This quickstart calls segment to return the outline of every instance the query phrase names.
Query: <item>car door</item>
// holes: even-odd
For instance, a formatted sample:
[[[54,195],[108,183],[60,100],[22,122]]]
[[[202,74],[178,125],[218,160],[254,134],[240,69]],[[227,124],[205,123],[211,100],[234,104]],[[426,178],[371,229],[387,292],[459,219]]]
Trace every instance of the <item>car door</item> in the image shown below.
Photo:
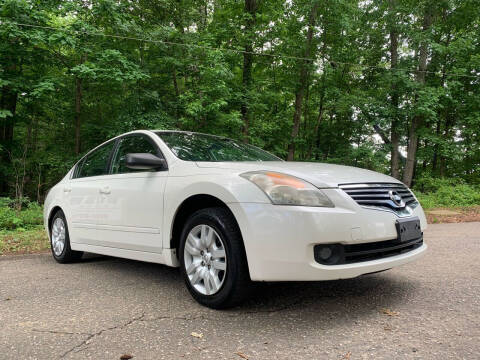
[[[73,172],[71,179],[66,182],[63,189],[66,206],[66,214],[69,225],[70,237],[72,243],[79,243],[97,245],[101,244],[101,237],[97,230],[98,218],[102,211],[100,207],[100,192],[109,171],[111,157],[115,148],[116,141],[112,140],[95,149],[86,155],[76,166]]]
[[[106,178],[100,181],[100,186],[103,190],[100,198],[98,218],[98,228],[102,235],[102,240],[106,246],[124,249],[148,252],[162,252],[161,232],[163,217],[164,192],[168,170],[134,170],[125,166],[125,158],[128,153],[150,153],[163,158],[161,151],[153,140],[147,134],[135,133],[119,138],[116,148],[112,156],[110,175]]]

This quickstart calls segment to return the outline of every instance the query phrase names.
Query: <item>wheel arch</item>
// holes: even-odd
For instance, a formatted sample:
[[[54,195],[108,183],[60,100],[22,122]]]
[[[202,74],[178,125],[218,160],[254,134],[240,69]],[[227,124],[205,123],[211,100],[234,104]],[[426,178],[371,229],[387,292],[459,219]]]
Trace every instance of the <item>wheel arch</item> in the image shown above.
[[[48,217],[48,223],[47,221],[48,227],[48,231],[50,235],[51,225],[52,227],[52,221],[54,216],[58,211],[62,211],[63,213],[63,209],[58,205],[55,205],[50,211]]]
[[[213,207],[221,207],[227,209],[231,214],[233,219],[238,223],[230,209],[228,208],[227,204],[214,195],[206,194],[199,194],[191,195],[180,203],[175,213],[170,230],[170,248],[177,249],[180,241],[180,237],[185,221],[195,212],[202,209]]]
[[[224,201],[213,195],[209,194],[196,194],[188,197],[178,206],[173,219],[170,232],[170,248],[175,249],[178,257],[178,248],[179,246],[181,233],[183,229],[183,226],[189,217],[195,212],[202,209],[213,207],[220,207],[226,209],[230,214],[236,225],[242,239],[244,254],[248,264],[248,259],[246,255],[242,232],[237,219],[232,211]]]

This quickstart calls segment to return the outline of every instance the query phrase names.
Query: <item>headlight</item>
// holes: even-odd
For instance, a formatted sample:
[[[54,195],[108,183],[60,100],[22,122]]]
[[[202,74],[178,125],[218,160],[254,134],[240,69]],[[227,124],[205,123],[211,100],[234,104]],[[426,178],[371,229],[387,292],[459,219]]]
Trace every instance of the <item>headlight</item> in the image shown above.
[[[280,205],[294,205],[301,206],[324,207],[334,207],[334,205],[328,197],[319,189],[307,182],[296,177],[280,173],[267,171],[256,171],[252,172],[247,172],[239,175],[252,182],[256,185],[266,194],[273,204]]]

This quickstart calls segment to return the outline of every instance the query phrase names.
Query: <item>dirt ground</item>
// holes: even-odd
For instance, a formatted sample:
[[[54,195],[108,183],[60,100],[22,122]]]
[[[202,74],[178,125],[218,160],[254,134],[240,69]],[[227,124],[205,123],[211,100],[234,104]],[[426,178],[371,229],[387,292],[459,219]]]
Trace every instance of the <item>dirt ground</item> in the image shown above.
[[[427,220],[429,224],[442,223],[449,223],[472,222],[480,222],[480,206],[471,207],[450,209],[438,208],[440,209],[431,209],[426,211]]]

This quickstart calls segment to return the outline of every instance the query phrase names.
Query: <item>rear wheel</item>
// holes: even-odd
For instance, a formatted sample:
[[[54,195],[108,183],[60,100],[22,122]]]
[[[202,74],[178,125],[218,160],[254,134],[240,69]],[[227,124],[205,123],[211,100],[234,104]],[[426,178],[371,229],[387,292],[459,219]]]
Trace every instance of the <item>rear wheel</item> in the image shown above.
[[[182,232],[179,251],[182,274],[188,289],[193,297],[200,303],[208,307],[217,309],[231,307],[242,301],[248,294],[250,287],[250,281],[245,253],[240,232],[236,223],[229,211],[223,208],[207,208],[195,212],[187,221]]]
[[[75,251],[71,250],[67,222],[63,211],[59,210],[55,213],[51,223],[50,234],[50,238],[52,254],[55,260],[60,263],[66,263],[73,262],[79,260],[82,256],[84,252]]]

